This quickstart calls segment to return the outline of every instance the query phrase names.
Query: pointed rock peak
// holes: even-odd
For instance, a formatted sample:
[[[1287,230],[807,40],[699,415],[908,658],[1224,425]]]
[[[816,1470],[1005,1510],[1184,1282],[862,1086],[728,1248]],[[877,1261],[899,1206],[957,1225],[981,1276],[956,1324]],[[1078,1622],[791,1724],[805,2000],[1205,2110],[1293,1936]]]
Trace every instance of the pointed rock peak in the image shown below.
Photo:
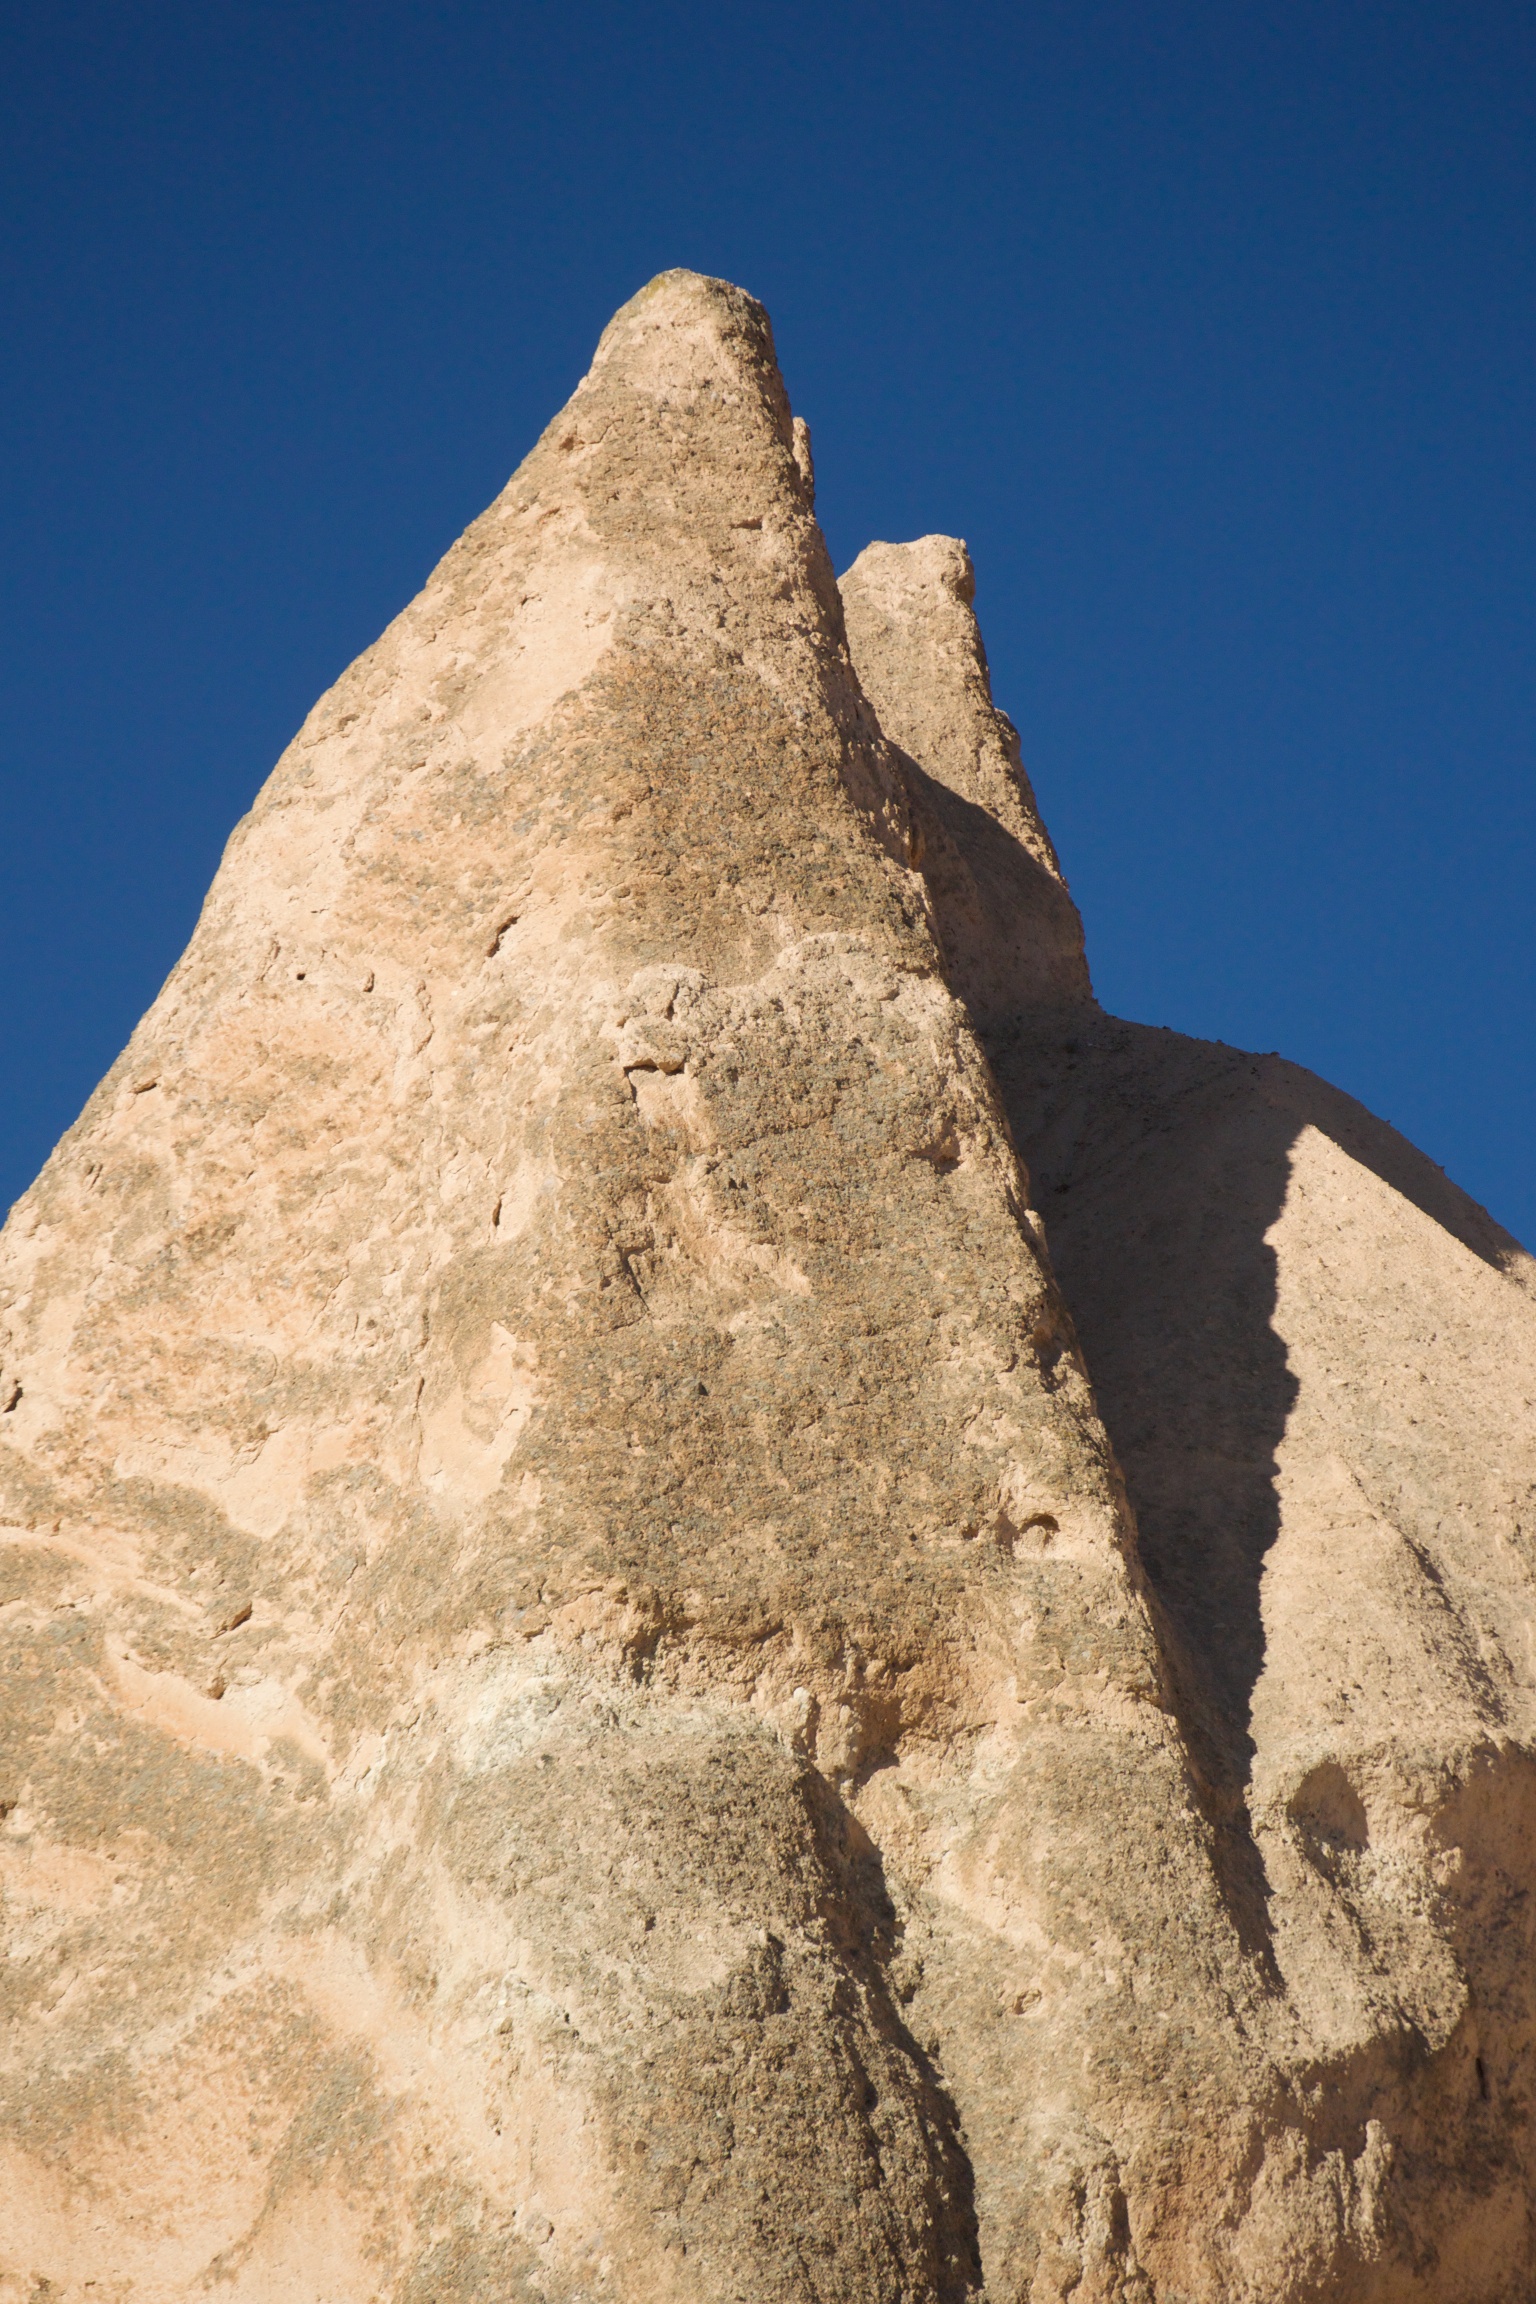
[[[867,819],[887,804],[874,753],[862,736],[833,572],[812,508],[808,440],[791,415],[764,309],[741,289],[687,271],[664,273],[621,309],[602,336],[590,370],[496,500],[446,555],[419,596],[317,707],[238,835],[215,897],[215,913],[242,906],[258,939],[337,929],[333,907],[376,874],[382,830],[400,808],[426,815],[441,801],[456,823],[446,764],[492,781],[553,722],[608,710],[619,688],[658,725],[675,725],[681,707],[660,701],[664,676],[687,687],[696,711],[705,680],[725,681],[739,710],[763,726],[763,694],[796,722],[813,708],[824,743],[816,767],[818,800],[801,812],[805,839],[823,802],[841,820],[850,792]],[[684,755],[714,799],[720,841],[732,839],[721,752],[698,744]],[[461,872],[483,877],[491,868],[485,847],[460,828]],[[432,880],[446,934],[460,885],[446,868]],[[606,807],[628,773],[619,745],[599,779]],[[558,815],[552,791],[537,794],[548,838]],[[704,845],[698,819],[684,843],[697,859]],[[410,920],[424,919],[427,898],[418,887]],[[677,773],[655,782],[673,804]]]
[[[660,396],[750,388],[779,403],[784,400],[769,317],[762,305],[745,291],[728,282],[679,268],[659,274],[616,312],[599,341],[588,380],[622,381]]]
[[[624,308],[572,402],[411,605],[322,702],[233,841],[186,958],[0,1238],[0,1869],[16,1889],[0,2067],[0,2293],[177,2304],[323,2293],[336,2304],[595,2294],[641,2304],[1097,2297],[1513,2304],[1532,2288],[1533,1587],[1527,1550],[1536,1351],[1527,1300],[1384,1179],[1403,1172],[1233,1053],[1089,1016],[1079,926],[988,681],[962,544],[872,546],[844,583],[860,693],[764,314],[736,288],[671,272]],[[1011,1145],[1041,1145],[1084,1361]],[[1152,1605],[1090,1366],[1143,1516]]]
[[[83,2246],[28,2258],[62,2289],[76,2268],[177,2304],[233,2260],[258,2293],[282,2294],[291,2214],[339,2225],[356,2197],[359,2266],[336,2298],[589,2289],[594,2233],[623,2265],[626,2298],[827,2297],[943,2304],[980,2287],[961,2132],[866,1948],[886,1924],[847,1843],[835,1786],[881,1771],[918,1732],[1028,1715],[1061,1669],[992,1650],[1020,1575],[1071,1579],[1067,1601],[1130,1710],[1158,1683],[1124,1519],[994,1085],[944,979],[889,765],[845,648],[765,320],[751,298],[681,273],[637,299],[606,336],[591,374],[490,510],[316,712],[232,844],[188,951],[130,1049],[0,1241],[0,1513],[42,1554],[61,1535],[65,1603],[101,1590],[88,1645],[61,1649],[47,1615],[0,1624],[0,1794],[66,1843],[128,1849],[63,2044],[40,1968],[25,2040],[0,2076],[0,2151],[6,2110],[64,2071],[52,2134],[109,2204]],[[337,1973],[381,1980],[360,2024],[315,2004],[313,2054],[268,2058],[292,1972],[317,1973],[361,1845],[400,1852],[347,1906]],[[312,2209],[294,2123],[333,2125],[324,2091],[377,2048],[357,2156]],[[455,2189],[397,2213],[403,2169],[461,2170],[478,2229],[508,2236],[446,2287],[433,2271]],[[255,2173],[226,2192],[207,2143],[234,2072],[259,2071]],[[724,2106],[754,2140],[694,2226],[678,2225],[676,2171],[715,2165]],[[52,2215],[52,2164],[5,2166],[28,2231]],[[438,2077],[463,2009],[507,2009]],[[565,2058],[563,2010],[580,2013],[568,2059],[529,2112],[520,2075]],[[213,2063],[194,2014],[240,1979]],[[393,2000],[393,1977],[428,1978],[449,1922],[452,1982]],[[117,2137],[130,2117],[169,2141],[124,2172]],[[827,2159],[876,2187],[853,2224]],[[407,2106],[386,2094],[399,2050],[421,2076]],[[487,2155],[478,2105],[494,2102],[506,2150]],[[175,2230],[176,2260],[143,2253],[140,2235]],[[654,2165],[643,2141],[664,2103],[669,2142]],[[1119,1783],[1131,1764],[1113,1753],[1093,1773]]]
[[[975,573],[965,544],[958,539],[933,534],[906,544],[871,543],[840,581],[848,641],[857,674],[886,735],[912,762],[919,800],[926,800],[933,833],[925,866],[954,979],[987,1037],[1037,1011],[1092,1001],[1080,922],[1021,761],[1017,732],[993,703],[986,653],[973,608]]]
[[[773,516],[779,526],[810,505],[808,438],[793,418],[778,366],[769,316],[754,298],[731,284],[681,269],[662,273],[619,310],[600,339],[591,368],[550,435],[560,447],[591,445],[610,434],[610,449],[628,464],[631,481],[656,479],[679,506],[706,497],[743,527]]]
[[[874,541],[863,550],[843,581],[870,598],[887,601],[895,614],[932,616],[936,607],[935,594],[946,596],[968,613],[975,599],[975,571],[968,549],[962,539],[934,534],[901,545]],[[969,617],[970,646],[979,650],[981,643],[973,615]]]
[[[879,542],[868,545],[839,583],[858,672],[888,734],[931,775],[996,816],[1059,879],[1061,870],[1020,762],[1018,740],[1012,725],[993,705],[985,648],[973,609],[975,576],[968,550],[960,539],[932,534],[901,546]]]
[[[585,387],[627,388],[673,407],[703,400],[715,415],[734,409],[742,423],[765,422],[774,439],[789,447],[807,504],[814,492],[809,430],[803,418],[793,418],[777,361],[770,316],[757,300],[730,282],[678,268],[660,273],[622,307],[602,334]]]

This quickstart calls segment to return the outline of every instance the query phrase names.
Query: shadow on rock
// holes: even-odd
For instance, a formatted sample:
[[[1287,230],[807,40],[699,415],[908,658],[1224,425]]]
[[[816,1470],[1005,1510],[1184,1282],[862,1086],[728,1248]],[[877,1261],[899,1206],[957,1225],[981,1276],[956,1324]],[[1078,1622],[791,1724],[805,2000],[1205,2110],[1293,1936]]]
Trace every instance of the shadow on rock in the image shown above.
[[[1506,1270],[1519,1245],[1426,1158],[1350,1098],[1291,1063],[1084,1010],[1072,1019],[988,1034],[989,1052],[1048,1233],[1052,1258],[1136,1512],[1146,1573],[1168,1621],[1170,1655],[1193,1752],[1223,1824],[1233,1908],[1251,1941],[1265,1936],[1263,1879],[1243,1803],[1251,1760],[1250,1701],[1265,1659],[1260,1580],[1281,1523],[1275,1457],[1299,1389],[1275,1326],[1277,1261],[1269,1236],[1285,1202],[1293,1144],[1308,1125],[1321,1131],[1489,1265]]]

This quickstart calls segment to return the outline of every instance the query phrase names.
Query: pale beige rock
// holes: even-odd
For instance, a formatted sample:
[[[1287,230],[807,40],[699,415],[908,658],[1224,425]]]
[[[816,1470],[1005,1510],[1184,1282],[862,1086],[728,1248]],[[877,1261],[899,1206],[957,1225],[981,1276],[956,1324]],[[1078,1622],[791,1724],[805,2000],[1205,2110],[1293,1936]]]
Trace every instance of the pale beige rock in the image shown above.
[[[1530,1308],[1477,1219],[1403,1191],[1314,1100],[1256,1247],[1248,1224],[1292,1117],[1186,1043],[1109,1024],[1092,1005],[1075,914],[987,685],[959,547],[873,548],[846,589],[856,677],[765,315],[737,289],[673,272],[620,312],[569,407],[404,614],[319,705],[233,840],[186,958],[0,1242],[7,1985],[0,2295],[130,2304],[693,2300],[1496,2299],[1528,2292],[1525,2035],[1529,1580],[1523,1430],[1478,1421],[1513,1400]],[[1152,1587],[1009,1129],[1037,1149],[1094,1373],[1141,1507]],[[1273,1429],[1273,1306],[1307,1409]],[[1432,1415],[1398,1381],[1408,1348],[1424,1348]],[[1246,1361],[1200,1320],[1210,1289]]]
[[[1135,1505],[1186,1725],[1219,1823],[1227,1894],[1296,2029],[1281,2061],[1324,2185],[1285,2187],[1274,2135],[1216,2293],[1285,2297],[1518,2298],[1536,2292],[1532,2107],[1536,1526],[1536,1264],[1390,1128],[1295,1066],[1107,1019],[1087,1005],[1067,1019],[1024,1001],[982,1031],[1047,1219],[1051,1250]],[[857,667],[887,731],[916,753],[928,777],[969,797],[983,655],[953,648],[956,596],[970,597],[962,546],[931,539],[868,551],[843,580]],[[874,653],[862,646],[872,566],[884,600],[903,600]],[[952,2041],[945,2062],[972,2139],[977,2121]],[[990,2172],[972,2144],[980,2200]]]
[[[867,695],[878,699],[883,733],[901,749],[949,979],[983,1034],[1006,1028],[1020,1012],[1075,1008],[1092,998],[1080,921],[1021,763],[1018,733],[992,702],[985,652],[973,610],[974,576],[965,547],[952,538],[929,537],[905,546],[871,544],[840,584],[850,648]]]
[[[1176,1754],[1113,1471],[1041,1257],[987,1068],[938,967],[900,774],[850,674],[837,599],[762,312],[734,289],[672,274],[625,308],[570,407],[411,607],[317,709],[232,843],[187,958],[5,1235],[9,1852],[21,1879],[8,2055],[7,2276],[74,2295],[361,2295],[955,2296],[976,2285],[974,2222],[953,2104],[899,2016],[888,1895],[844,1795],[901,1749],[968,1783],[977,1739],[1008,1751],[1035,1653],[1030,1592],[1064,1582],[1087,1645],[1075,1670],[1037,1666],[1068,1744]]]

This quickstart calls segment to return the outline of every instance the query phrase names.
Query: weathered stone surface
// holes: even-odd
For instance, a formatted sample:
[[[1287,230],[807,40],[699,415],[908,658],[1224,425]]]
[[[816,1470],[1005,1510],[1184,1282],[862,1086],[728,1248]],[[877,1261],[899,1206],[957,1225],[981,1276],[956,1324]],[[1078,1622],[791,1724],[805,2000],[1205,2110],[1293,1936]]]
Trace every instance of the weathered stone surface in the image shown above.
[[[1051,1251],[1133,1501],[1181,1717],[1214,1822],[1226,1901],[1295,2029],[1246,2224],[1235,2220],[1223,2293],[1266,2297],[1511,2298],[1536,2293],[1532,2096],[1536,1745],[1532,1642],[1536,1520],[1536,1263],[1427,1160],[1359,1106],[1293,1065],[1025,998],[980,1028],[1048,1226]],[[970,799],[983,654],[957,630],[956,602],[970,598],[963,547],[929,538],[911,547],[872,547],[843,581],[857,666],[889,736],[915,754],[929,779]],[[862,595],[873,563],[889,603],[878,651],[865,649]],[[1025,821],[988,803],[1019,842],[1021,874],[1039,851]],[[1280,2176],[1291,2122],[1297,2182]],[[990,2174],[973,2148],[979,2199]],[[975,2115],[956,2076],[969,2139]]]
[[[840,583],[849,643],[866,695],[878,700],[883,734],[899,748],[948,977],[984,1038],[1008,1030],[1019,1016],[1074,1011],[1092,1000],[1081,923],[1021,763],[1018,733],[993,703],[984,648],[973,610],[974,578],[965,546],[950,538],[928,537],[907,545],[871,544]]]
[[[871,547],[838,597],[762,310],[725,284],[667,273],[618,314],[574,400],[405,613],[317,707],[232,842],[187,956],[0,1242],[7,2033],[0,2107],[0,2296],[350,2304],[487,2298],[724,2300],[1505,2299],[1528,2294],[1532,1308],[1512,1245],[1375,1123],[1299,1075],[1105,1020],[1092,1002],[1076,916],[987,684],[960,546]],[[1107,1434],[1014,1145],[1036,1160]]]

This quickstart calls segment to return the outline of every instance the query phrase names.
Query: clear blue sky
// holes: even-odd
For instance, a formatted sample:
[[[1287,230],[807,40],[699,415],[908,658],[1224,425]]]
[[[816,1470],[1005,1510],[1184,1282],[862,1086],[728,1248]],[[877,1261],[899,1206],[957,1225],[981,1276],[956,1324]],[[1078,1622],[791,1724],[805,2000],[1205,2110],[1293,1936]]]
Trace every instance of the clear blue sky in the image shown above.
[[[1536,631],[1536,8],[1333,1],[920,6],[714,0],[707,5],[99,5],[0,9],[4,648],[0,696],[0,1204],[25,1187],[184,945],[225,836],[316,695],[404,602],[575,384],[608,313],[656,270],[678,263],[733,277],[769,304],[793,400],[813,426],[822,517],[839,568],[868,540],[946,529],[969,539],[992,662],[1085,915],[1098,990],[1120,1013],[1297,1057],[1394,1120],[1526,1239],[1536,1240]]]

